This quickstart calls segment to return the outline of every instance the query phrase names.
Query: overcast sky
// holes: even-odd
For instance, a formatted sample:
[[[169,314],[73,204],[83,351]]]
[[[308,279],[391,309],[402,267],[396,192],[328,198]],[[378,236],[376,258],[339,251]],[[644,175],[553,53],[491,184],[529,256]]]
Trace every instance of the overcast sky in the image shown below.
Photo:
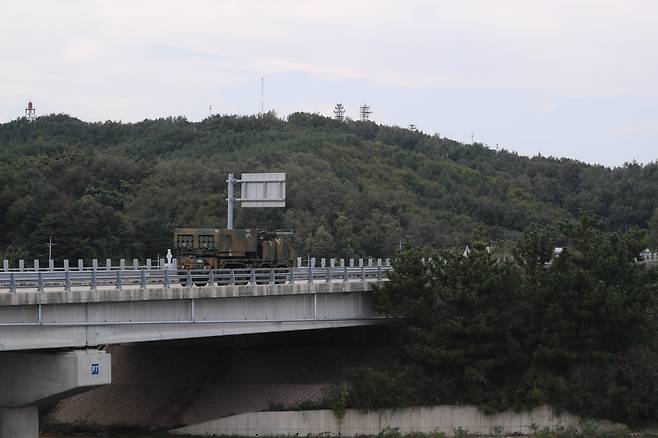
[[[260,110],[260,78],[264,77],[264,107],[282,116],[298,110],[331,115],[335,102],[343,102],[350,117],[358,118],[358,107],[365,102],[373,108],[373,121],[404,126],[413,123],[421,130],[464,141],[475,141],[531,155],[565,156],[599,164],[620,165],[633,159],[646,163],[658,159],[658,1],[652,0],[486,0],[324,1],[278,0],[38,1],[5,1],[0,8],[0,123],[22,115],[27,100],[32,99],[40,114],[63,112],[88,121],[109,120],[138,121],[147,118],[182,115],[193,121],[204,119],[209,112],[225,114],[254,114]]]

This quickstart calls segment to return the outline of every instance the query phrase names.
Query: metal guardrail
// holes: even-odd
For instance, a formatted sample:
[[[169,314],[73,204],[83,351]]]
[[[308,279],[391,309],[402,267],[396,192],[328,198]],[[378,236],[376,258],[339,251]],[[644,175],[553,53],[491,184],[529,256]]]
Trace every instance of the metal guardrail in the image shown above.
[[[120,259],[118,265],[111,259],[100,260],[92,259],[90,264],[79,258],[75,263],[68,259],[60,260],[61,265],[52,259],[46,261],[43,265],[40,260],[34,259],[31,263],[23,259],[19,260],[15,266],[11,266],[10,261],[6,259],[2,261],[1,271],[6,272],[43,271],[62,271],[71,270],[78,271],[101,270],[114,270],[163,269],[169,267],[176,266],[176,257],[169,262],[162,259],[146,259],[142,261],[135,259],[130,260]],[[345,266],[354,267],[391,266],[390,258],[383,259],[365,258],[354,259],[320,258],[310,257],[306,259],[297,256],[295,267],[323,267],[328,266],[332,267]]]
[[[256,268],[252,269],[178,270],[169,268],[113,269],[109,267],[105,269],[59,270],[0,271],[0,292],[16,293],[21,290],[35,290],[41,292],[46,292],[55,288],[68,291],[81,287],[93,290],[102,289],[145,288],[156,286],[166,287],[177,286],[185,287],[198,286],[270,285],[300,282],[314,283],[319,282],[380,281],[385,280],[387,271],[393,270],[391,266],[364,266],[354,267],[307,267],[266,269]]]

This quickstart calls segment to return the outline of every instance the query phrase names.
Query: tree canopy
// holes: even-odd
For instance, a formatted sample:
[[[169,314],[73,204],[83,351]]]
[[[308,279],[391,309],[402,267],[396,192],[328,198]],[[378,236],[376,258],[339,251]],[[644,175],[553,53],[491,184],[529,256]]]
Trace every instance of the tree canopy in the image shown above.
[[[175,226],[222,227],[226,220],[226,174],[248,171],[287,172],[288,206],[284,209],[236,209],[236,226],[294,230],[297,253],[319,257],[389,257],[402,243],[425,244],[443,248],[467,243],[473,229],[480,229],[484,240],[500,244],[515,241],[529,224],[553,225],[586,210],[602,219],[609,228],[621,231],[631,226],[645,228],[658,206],[658,164],[630,164],[614,169],[563,159],[539,157],[528,158],[506,151],[495,151],[480,144],[468,145],[434,135],[369,122],[339,121],[313,114],[295,113],[284,120],[271,113],[259,116],[214,116],[195,123],[180,117],[128,123],[115,122],[87,123],[63,114],[40,117],[31,123],[22,118],[0,126],[0,257],[44,258],[48,252],[45,244],[52,235],[54,258],[154,258],[172,246],[172,231]]]
[[[351,405],[363,407],[397,404],[470,403],[480,405],[486,410],[520,409],[548,403],[588,417],[599,417],[637,424],[658,419],[658,311],[658,271],[637,263],[635,259],[643,244],[642,233],[635,231],[607,232],[601,223],[583,215],[578,221],[561,224],[557,227],[535,227],[528,230],[508,253],[475,244],[467,257],[459,250],[415,249],[401,252],[395,261],[389,282],[376,291],[377,307],[385,314],[403,318],[399,323],[398,350],[394,366],[376,370],[361,370],[351,389]],[[381,385],[394,396],[384,398],[372,388]],[[564,245],[559,255],[552,252],[556,244]]]

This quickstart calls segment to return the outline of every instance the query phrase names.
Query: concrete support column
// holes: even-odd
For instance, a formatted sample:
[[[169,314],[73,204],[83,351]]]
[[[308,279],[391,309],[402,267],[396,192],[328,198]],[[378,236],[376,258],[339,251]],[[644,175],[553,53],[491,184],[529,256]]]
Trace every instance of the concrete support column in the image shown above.
[[[0,438],[39,438],[38,407],[33,405],[19,408],[0,408]]]
[[[66,397],[80,393],[99,386],[111,383],[111,356],[102,351],[92,350],[79,350],[64,352],[29,352],[25,353],[7,352],[0,352],[0,438],[38,438],[39,426],[38,406],[53,403]]]

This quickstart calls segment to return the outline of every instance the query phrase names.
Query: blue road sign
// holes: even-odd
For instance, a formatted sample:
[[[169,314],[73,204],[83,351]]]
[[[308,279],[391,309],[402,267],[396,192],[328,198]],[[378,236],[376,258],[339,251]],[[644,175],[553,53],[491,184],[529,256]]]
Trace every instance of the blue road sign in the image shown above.
[[[91,366],[91,375],[99,375],[100,369],[99,364],[97,363],[92,363]]]

